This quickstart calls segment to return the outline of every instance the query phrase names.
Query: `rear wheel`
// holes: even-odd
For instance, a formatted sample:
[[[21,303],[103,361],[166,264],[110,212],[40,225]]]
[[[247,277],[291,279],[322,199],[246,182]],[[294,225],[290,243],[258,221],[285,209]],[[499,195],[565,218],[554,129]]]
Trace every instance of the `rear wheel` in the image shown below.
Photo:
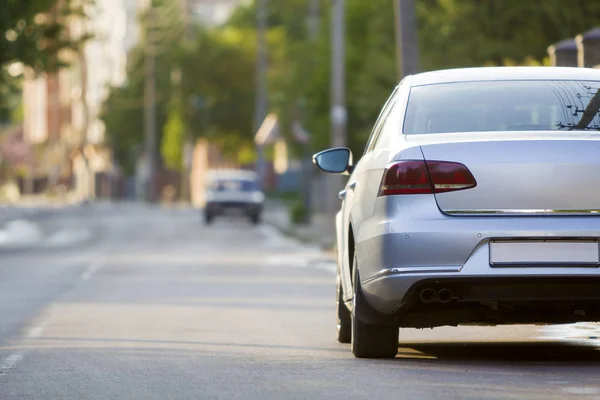
[[[205,224],[209,225],[213,222],[214,218],[214,216],[213,214],[209,212],[205,212],[204,215],[204,220]]]
[[[360,358],[394,358],[398,352],[398,334],[399,330],[396,326],[378,325],[367,324],[357,319],[355,315],[359,314],[362,308],[368,306],[360,294],[360,282],[357,263],[355,257],[354,262],[354,293],[352,323],[352,352],[355,357]]]
[[[351,343],[352,333],[352,321],[351,314],[345,304],[343,299],[344,295],[343,293],[343,289],[341,285],[341,278],[338,270],[337,277],[337,340],[341,343]]]

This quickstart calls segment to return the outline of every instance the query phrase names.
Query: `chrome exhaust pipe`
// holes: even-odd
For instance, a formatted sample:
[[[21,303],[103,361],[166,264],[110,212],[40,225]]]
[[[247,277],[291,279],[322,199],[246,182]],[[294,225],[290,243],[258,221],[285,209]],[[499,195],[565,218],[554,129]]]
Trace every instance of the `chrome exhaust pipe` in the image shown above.
[[[448,303],[454,299],[454,294],[452,290],[445,288],[440,290],[439,290],[437,294],[437,297],[440,303]]]
[[[420,294],[420,298],[423,303],[431,303],[436,301],[438,297],[438,295],[435,290],[434,290],[430,288],[427,288],[422,290]]]

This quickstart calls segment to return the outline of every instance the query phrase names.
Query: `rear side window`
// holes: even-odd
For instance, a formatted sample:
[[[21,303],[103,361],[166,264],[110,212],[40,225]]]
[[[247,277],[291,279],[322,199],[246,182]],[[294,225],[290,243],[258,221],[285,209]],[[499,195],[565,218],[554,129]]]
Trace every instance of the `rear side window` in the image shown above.
[[[372,131],[370,137],[366,146],[364,154],[368,153],[374,149],[378,142],[385,122],[396,101],[398,91],[398,87],[396,87],[380,113]]]
[[[600,130],[600,120],[598,113],[600,106],[600,82],[559,80],[543,81],[493,81],[449,83],[414,87],[411,89],[404,126],[404,134],[416,134],[466,132],[568,130]]]
[[[250,192],[258,190],[258,186],[255,181],[245,180],[214,180],[209,184],[209,189],[216,192],[228,192],[237,191]]]

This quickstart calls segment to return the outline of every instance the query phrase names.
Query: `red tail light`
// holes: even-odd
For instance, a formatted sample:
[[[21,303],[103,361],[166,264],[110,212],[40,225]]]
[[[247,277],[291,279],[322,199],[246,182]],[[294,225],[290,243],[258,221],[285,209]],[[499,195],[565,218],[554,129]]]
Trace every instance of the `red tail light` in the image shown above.
[[[460,163],[436,161],[402,161],[392,164],[385,172],[380,189],[379,196],[410,194],[420,194],[441,193],[467,189],[475,187],[477,184],[475,179],[467,167]]]
[[[466,166],[462,164],[453,162],[427,161],[427,166],[431,180],[434,186],[434,193],[441,193],[474,188],[477,184],[475,178]]]
[[[385,172],[379,194],[381,196],[389,195],[412,194],[423,194],[432,193],[426,165],[424,161],[403,161],[390,165]]]

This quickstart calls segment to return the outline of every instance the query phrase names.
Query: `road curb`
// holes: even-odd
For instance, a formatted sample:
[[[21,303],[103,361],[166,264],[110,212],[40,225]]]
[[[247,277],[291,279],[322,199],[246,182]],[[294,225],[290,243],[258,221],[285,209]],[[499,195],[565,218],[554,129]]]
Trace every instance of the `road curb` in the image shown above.
[[[303,226],[296,225],[289,223],[283,223],[275,218],[269,218],[268,214],[265,212],[264,222],[275,228],[286,237],[289,237],[306,244],[311,244],[319,246],[323,251],[331,250],[334,246],[334,238],[324,238],[315,233],[301,232],[299,229],[303,228]]]

